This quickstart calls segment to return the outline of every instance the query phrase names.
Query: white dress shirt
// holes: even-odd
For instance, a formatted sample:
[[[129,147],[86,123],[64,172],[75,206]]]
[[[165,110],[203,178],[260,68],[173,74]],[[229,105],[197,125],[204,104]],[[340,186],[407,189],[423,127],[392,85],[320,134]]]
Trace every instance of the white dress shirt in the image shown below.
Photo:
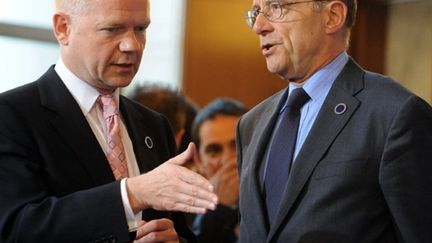
[[[102,110],[98,104],[97,100],[100,94],[96,89],[86,82],[80,79],[69,70],[60,58],[55,67],[55,70],[74,98],[79,105],[102,149],[106,156],[109,148],[106,138],[105,133],[106,128]],[[120,112],[120,117],[119,121],[121,138],[124,146],[126,157],[129,177],[138,176],[140,173],[137,163],[131,140],[129,136]],[[141,219],[142,213],[134,214],[129,202],[125,183],[127,179],[121,179],[121,194],[125,212],[128,223],[129,229],[131,231],[136,229],[138,223]],[[119,107],[119,88],[113,93],[118,109]]]

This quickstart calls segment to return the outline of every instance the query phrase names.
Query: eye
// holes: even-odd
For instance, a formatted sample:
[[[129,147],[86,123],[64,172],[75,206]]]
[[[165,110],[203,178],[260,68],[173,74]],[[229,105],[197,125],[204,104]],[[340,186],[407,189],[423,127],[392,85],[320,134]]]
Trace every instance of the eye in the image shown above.
[[[120,28],[118,27],[104,27],[106,28],[102,28],[102,31],[109,33],[115,33],[120,31]]]
[[[147,28],[144,26],[137,26],[136,28],[135,26],[135,31],[140,32],[145,32]]]
[[[281,9],[281,3],[277,2],[270,2],[268,5],[269,10],[273,12],[274,11],[279,11],[277,10]]]
[[[259,15],[260,11],[260,7],[258,6],[253,6],[251,10],[249,12],[248,10],[249,16],[250,17],[255,18]]]
[[[215,157],[218,155],[222,152],[222,147],[216,144],[211,144],[207,146],[206,145],[205,152],[208,155],[206,156]]]

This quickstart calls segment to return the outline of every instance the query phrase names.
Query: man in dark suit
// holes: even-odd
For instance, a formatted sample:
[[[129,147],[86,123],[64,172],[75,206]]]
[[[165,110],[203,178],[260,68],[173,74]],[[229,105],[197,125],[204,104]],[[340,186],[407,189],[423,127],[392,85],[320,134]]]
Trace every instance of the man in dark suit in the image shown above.
[[[109,0],[99,1],[57,0],[53,22],[55,35],[61,47],[61,57],[57,64],[49,69],[39,80],[0,95],[0,212],[0,242],[130,242],[164,242],[195,241],[194,237],[186,225],[182,214],[169,212],[176,211],[203,213],[208,209],[214,209],[217,199],[209,182],[201,176],[180,166],[196,155],[193,144],[183,153],[171,159],[175,154],[176,148],[171,129],[165,118],[119,95],[119,87],[128,86],[138,69],[144,47],[146,30],[150,22],[148,0]],[[120,112],[114,112],[106,117],[106,107],[119,107]],[[110,103],[105,103],[104,98],[109,99]]]
[[[262,102],[241,118],[237,131],[238,158],[240,178],[240,242],[327,242],[363,242],[432,242],[432,192],[430,188],[432,181],[432,110],[429,104],[404,88],[390,78],[363,70],[345,52],[348,45],[349,33],[355,19],[356,0],[347,0],[278,2],[259,0],[254,0],[253,8],[247,13],[248,23],[259,36],[262,50],[269,70],[289,82],[288,87]],[[295,146],[290,146],[294,150],[278,159],[273,159],[287,149],[288,145],[276,151],[272,148],[286,144],[277,131],[285,120],[284,113],[292,114],[293,106],[289,107],[291,94],[300,94],[304,97],[305,103],[297,106],[299,128],[286,131],[285,139],[294,138]],[[273,168],[277,163],[280,173]]]

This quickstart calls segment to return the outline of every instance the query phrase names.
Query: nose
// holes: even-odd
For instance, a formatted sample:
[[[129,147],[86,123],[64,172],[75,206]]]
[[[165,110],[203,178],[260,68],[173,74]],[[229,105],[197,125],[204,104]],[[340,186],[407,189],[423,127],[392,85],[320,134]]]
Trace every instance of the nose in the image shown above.
[[[263,13],[260,12],[257,16],[254,24],[253,27],[254,32],[259,35],[264,35],[267,33],[272,31],[272,25],[269,20],[265,17]]]
[[[133,52],[142,51],[145,42],[145,38],[138,36],[137,35],[134,31],[128,31],[122,38],[120,44],[120,51],[125,52]]]

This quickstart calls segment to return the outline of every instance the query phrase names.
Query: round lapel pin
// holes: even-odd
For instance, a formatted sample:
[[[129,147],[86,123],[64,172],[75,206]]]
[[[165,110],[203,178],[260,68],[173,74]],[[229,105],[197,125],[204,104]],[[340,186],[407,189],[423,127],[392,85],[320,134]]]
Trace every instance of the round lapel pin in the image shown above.
[[[153,148],[153,143],[152,139],[148,136],[146,136],[145,139],[145,143],[148,148],[151,149]]]
[[[340,115],[346,112],[347,108],[346,104],[342,103],[340,103],[336,105],[334,109],[334,113],[338,115]]]

